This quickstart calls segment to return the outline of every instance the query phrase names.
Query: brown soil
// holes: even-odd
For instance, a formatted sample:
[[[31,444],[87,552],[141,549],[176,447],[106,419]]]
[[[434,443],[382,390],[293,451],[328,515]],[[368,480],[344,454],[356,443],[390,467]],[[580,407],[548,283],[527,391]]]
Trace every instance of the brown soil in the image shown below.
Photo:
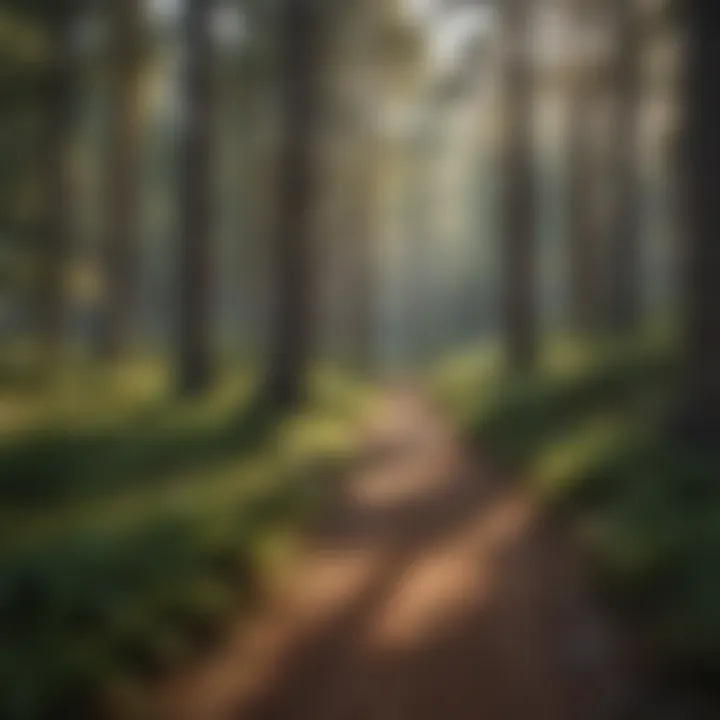
[[[397,394],[389,401],[368,433],[366,461],[338,486],[338,494],[314,529],[304,538],[297,562],[275,585],[256,616],[242,622],[215,656],[191,671],[164,684],[159,693],[157,716],[174,720],[586,720],[614,717],[624,692],[622,662],[610,629],[586,597],[580,564],[562,532],[543,521],[530,494],[503,483],[463,448],[439,417],[414,396]]]

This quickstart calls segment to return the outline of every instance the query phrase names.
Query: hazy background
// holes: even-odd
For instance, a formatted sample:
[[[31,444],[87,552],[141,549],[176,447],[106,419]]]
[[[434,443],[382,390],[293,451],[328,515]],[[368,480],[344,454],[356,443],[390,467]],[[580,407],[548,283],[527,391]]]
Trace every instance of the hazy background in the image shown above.
[[[232,622],[256,605],[265,576],[288,561],[296,531],[320,509],[329,490],[373,450],[365,419],[400,386],[442,414],[448,435],[499,470],[505,489],[521,484],[542,515],[567,524],[599,601],[616,615],[654,701],[668,693],[690,712],[697,697],[715,709],[720,665],[720,483],[720,413],[717,218],[719,96],[717,17],[712,0],[108,0],[0,0],[0,718],[139,717],[135,703],[221,642]]]

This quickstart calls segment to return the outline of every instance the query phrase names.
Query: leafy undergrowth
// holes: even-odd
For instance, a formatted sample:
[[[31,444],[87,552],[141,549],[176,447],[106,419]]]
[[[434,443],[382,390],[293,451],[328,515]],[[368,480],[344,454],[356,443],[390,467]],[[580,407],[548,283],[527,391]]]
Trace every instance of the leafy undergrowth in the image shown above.
[[[166,379],[156,368],[143,367],[134,378],[87,377],[73,386],[67,378],[39,402],[30,392],[25,396],[32,411],[18,413],[18,423],[6,425],[0,449],[0,638],[0,717],[10,719],[98,717],[101,696],[116,705],[132,703],[143,683],[190,660],[219,637],[228,620],[236,617],[255,594],[260,580],[289,545],[292,529],[313,509],[326,481],[353,456],[354,423],[366,397],[366,389],[328,371],[319,372],[313,383],[313,400],[304,414],[279,422],[253,402],[251,376],[229,376],[215,395],[192,404],[170,401]],[[14,395],[9,403],[16,408],[21,401]]]
[[[460,422],[466,434],[492,454],[496,460],[513,469],[525,469],[548,444],[575,431],[584,419],[596,420],[598,414],[626,413],[629,406],[637,400],[645,400],[659,389],[664,390],[673,382],[674,366],[672,352],[667,342],[660,339],[641,343],[629,348],[595,348],[594,352],[565,342],[549,348],[537,373],[523,376],[504,373],[498,352],[485,352],[480,356],[475,374],[457,367],[443,369],[444,375],[438,383],[440,397]],[[470,356],[463,362],[470,367]]]
[[[715,689],[720,678],[720,576],[717,571],[720,552],[720,459],[702,455],[672,442],[659,430],[618,445],[614,451],[579,469],[575,476],[577,484],[595,490],[585,493],[575,505],[576,512],[581,513],[580,532],[596,568],[599,586],[645,637],[653,651],[653,660],[657,670],[672,669],[676,676],[697,681],[709,678]]]
[[[705,679],[716,688],[720,679],[720,535],[720,459],[688,450],[673,440],[667,422],[676,394],[672,345],[654,341],[591,358],[578,353],[571,362],[554,360],[552,350],[537,376],[502,380],[496,353],[486,353],[475,366],[475,374],[466,369],[472,364],[465,359],[465,376],[455,371],[455,387],[445,376],[440,395],[462,423],[467,435],[502,465],[529,481],[549,510],[563,513],[572,521],[596,571],[597,586],[645,639],[653,668],[676,680]]]

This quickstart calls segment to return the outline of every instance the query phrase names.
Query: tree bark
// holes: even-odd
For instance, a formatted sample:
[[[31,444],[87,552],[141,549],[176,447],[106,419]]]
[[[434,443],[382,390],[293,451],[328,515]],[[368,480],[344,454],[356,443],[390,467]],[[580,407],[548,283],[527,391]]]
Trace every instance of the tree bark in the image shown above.
[[[44,120],[42,161],[44,165],[42,172],[43,214],[40,229],[40,236],[37,311],[38,328],[45,361],[51,365],[57,360],[64,339],[67,302],[65,282],[70,233],[70,202],[69,144],[72,118],[73,72],[70,43],[72,15],[64,10],[53,14],[49,29],[51,47],[50,60],[51,64],[43,91]]]
[[[536,324],[536,258],[532,134],[533,99],[532,94],[532,61],[530,55],[529,31],[530,27],[529,6],[526,0],[508,0],[503,7],[504,40],[503,73],[503,124],[504,130],[502,168],[503,195],[501,208],[505,345],[509,365],[516,370],[529,370],[535,365],[537,351]]]
[[[593,76],[579,61],[574,69],[571,84],[569,108],[567,201],[568,205],[568,227],[569,291],[570,320],[573,331],[581,335],[589,335],[597,330],[600,322],[602,299],[601,287],[602,283],[600,237],[596,207],[598,185],[597,170],[594,158],[592,123],[593,103]]]
[[[616,29],[616,63],[613,77],[616,105],[614,152],[615,195],[610,239],[609,300],[609,318],[611,330],[623,335],[630,335],[637,330],[641,313],[641,280],[640,276],[641,244],[640,209],[641,201],[638,154],[640,85],[640,35],[638,27],[637,7],[632,0],[614,0],[613,12]]]
[[[374,231],[376,179],[376,144],[371,132],[366,132],[357,137],[358,148],[357,167],[354,172],[353,183],[354,199],[352,205],[348,230],[351,246],[347,249],[349,286],[348,291],[348,359],[351,367],[364,374],[373,371],[374,360],[375,298],[375,235]]]
[[[274,294],[268,381],[268,401],[278,409],[291,409],[303,401],[305,394],[305,378],[310,358],[314,322],[313,235],[317,172],[316,141],[320,109],[321,41],[321,0],[283,0],[280,23],[280,67],[282,78],[283,143],[280,156],[277,223],[271,250],[274,279]]]
[[[110,123],[107,174],[107,205],[105,241],[105,289],[103,315],[100,330],[100,354],[107,359],[116,360],[126,347],[132,323],[136,284],[137,254],[139,128],[138,109],[140,46],[142,36],[141,21],[141,6],[139,0],[124,0],[110,3],[111,36],[110,55],[112,106],[110,114]]]
[[[686,401],[683,429],[690,441],[718,451],[720,436],[720,291],[720,205],[716,191],[720,184],[720,49],[720,5],[714,0],[688,0],[684,7],[687,24],[687,70],[685,84],[685,174],[686,183],[685,210],[687,231],[685,265],[686,329],[686,360],[685,375]]]
[[[180,182],[180,270],[178,308],[179,314],[178,379],[180,392],[191,396],[205,391],[212,381],[213,369],[211,342],[213,279],[213,245],[211,236],[212,214],[211,159],[212,111],[212,47],[210,31],[210,15],[213,3],[208,0],[187,0],[184,29],[185,56],[182,82],[184,92],[182,162]]]

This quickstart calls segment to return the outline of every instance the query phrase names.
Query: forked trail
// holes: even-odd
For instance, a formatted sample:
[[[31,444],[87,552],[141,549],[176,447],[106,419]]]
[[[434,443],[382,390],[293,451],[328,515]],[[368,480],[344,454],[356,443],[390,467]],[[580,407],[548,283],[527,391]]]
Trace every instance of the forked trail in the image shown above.
[[[298,559],[276,585],[255,617],[243,623],[211,660],[161,688],[159,716],[173,720],[586,720],[612,718],[621,695],[622,663],[608,628],[585,597],[581,569],[560,531],[543,523],[529,494],[503,484],[467,453],[445,424],[417,396],[397,394],[388,400],[368,434],[366,460],[342,483],[320,522],[305,538]]]

